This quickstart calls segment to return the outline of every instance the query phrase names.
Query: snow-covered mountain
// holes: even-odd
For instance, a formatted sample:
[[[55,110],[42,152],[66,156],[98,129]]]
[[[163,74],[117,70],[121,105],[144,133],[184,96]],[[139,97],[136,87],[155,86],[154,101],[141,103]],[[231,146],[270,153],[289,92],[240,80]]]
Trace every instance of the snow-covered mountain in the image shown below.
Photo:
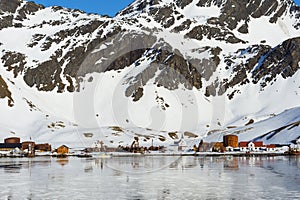
[[[241,140],[263,139],[266,143],[291,143],[300,137],[298,129],[300,100],[300,45],[300,8],[291,0],[137,0],[112,18],[59,7],[45,7],[34,3],[20,0],[0,0],[0,132],[0,139],[14,135],[27,139],[31,138],[43,142],[89,144],[99,139],[105,140],[112,145],[131,143],[133,136],[143,137],[146,143],[153,137],[160,145],[162,141],[173,142],[170,132],[187,133],[193,132],[200,137],[207,136],[207,140],[220,140],[223,134],[232,133],[239,134]]]

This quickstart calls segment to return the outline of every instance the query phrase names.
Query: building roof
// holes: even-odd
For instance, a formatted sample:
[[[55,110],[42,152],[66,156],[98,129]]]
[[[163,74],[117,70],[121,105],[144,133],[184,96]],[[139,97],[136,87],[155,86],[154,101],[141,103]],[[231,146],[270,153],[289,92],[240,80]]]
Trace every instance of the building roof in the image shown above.
[[[250,142],[240,142],[239,145],[239,147],[248,147],[248,143]]]
[[[256,141],[258,142],[254,142],[252,143],[256,146],[254,147],[264,147],[263,142],[261,141]]]
[[[25,141],[21,143],[30,143],[28,144],[32,143],[36,143],[33,141]]]
[[[60,146],[56,149],[61,148],[69,148],[69,147],[65,145],[62,145]]]
[[[20,139],[20,137],[7,137],[9,138],[5,138],[5,140],[8,139]]]
[[[254,142],[251,143],[253,143],[255,147],[265,147],[265,144],[264,146],[263,141],[258,141]],[[251,142],[243,142],[245,141],[239,143],[239,147],[248,147],[248,144]]]
[[[235,138],[239,136],[232,134],[228,134],[230,135],[225,135],[222,137],[235,137]]]
[[[270,144],[265,146],[268,148],[276,148],[276,145],[274,144]]]

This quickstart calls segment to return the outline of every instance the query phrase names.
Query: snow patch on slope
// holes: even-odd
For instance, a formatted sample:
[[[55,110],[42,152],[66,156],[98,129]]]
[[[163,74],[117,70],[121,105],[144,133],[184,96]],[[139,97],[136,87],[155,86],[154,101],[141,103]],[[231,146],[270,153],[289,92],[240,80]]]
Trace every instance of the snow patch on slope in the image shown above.
[[[300,137],[300,129],[299,125],[294,126],[292,125],[286,128],[283,128],[290,124],[298,124],[300,121],[299,110],[300,112],[300,107],[296,107],[298,108],[294,108],[284,111],[284,112],[269,118],[247,126],[242,126],[237,128],[233,128],[225,129],[221,131],[212,133],[205,138],[206,141],[222,141],[224,134],[237,134],[239,137],[239,141],[250,141],[257,138],[259,141],[263,141],[266,144],[290,144],[294,140]]]
[[[221,8],[215,5],[213,5],[209,7],[200,7],[195,4],[199,3],[197,1],[193,1],[193,2],[183,8],[181,12],[185,17],[186,18],[190,19],[197,22],[201,24],[205,24],[209,18],[215,17],[219,17],[221,13]]]

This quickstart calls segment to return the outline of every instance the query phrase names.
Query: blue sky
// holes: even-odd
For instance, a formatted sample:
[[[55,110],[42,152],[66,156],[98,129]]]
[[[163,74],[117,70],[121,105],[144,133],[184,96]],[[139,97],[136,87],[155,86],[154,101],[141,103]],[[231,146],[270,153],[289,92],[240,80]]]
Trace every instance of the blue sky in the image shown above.
[[[104,15],[105,14],[112,16],[114,16],[117,12],[121,10],[134,1],[135,0],[32,0],[35,2],[41,4],[45,6],[52,6],[57,5],[69,8],[79,9],[89,13],[96,13]]]
[[[34,0],[34,2],[45,5],[46,6],[50,6],[57,5],[69,8],[76,8],[84,11],[90,13],[94,13],[103,14],[101,15],[107,14],[111,16],[114,16],[117,12],[121,10],[134,1],[132,0]],[[300,0],[295,0],[295,1],[299,6],[300,4]]]

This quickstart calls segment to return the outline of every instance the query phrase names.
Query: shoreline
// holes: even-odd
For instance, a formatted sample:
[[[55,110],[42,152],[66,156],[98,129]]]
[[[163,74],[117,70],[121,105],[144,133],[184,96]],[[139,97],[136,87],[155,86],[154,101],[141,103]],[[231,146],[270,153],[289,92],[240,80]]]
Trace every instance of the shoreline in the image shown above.
[[[290,156],[290,155],[283,152],[267,152],[269,153],[263,152],[252,152],[248,153],[244,152],[232,153],[234,152],[227,153],[207,152],[197,152],[196,154],[194,153],[155,153],[137,154],[138,153],[132,154],[134,153],[130,154],[121,154],[123,153],[115,154],[107,154],[110,155],[113,157],[132,157],[139,156],[143,157],[143,156],[147,157],[154,156],[184,156],[203,157],[222,157],[227,156],[240,157],[248,157],[268,156]]]
[[[100,158],[121,157],[156,157],[163,156],[170,157],[175,156],[184,157],[188,156],[199,157],[225,157],[229,156],[236,157],[264,157],[285,156],[300,156],[298,155],[293,155],[282,152],[226,152],[222,153],[214,152],[201,152],[193,153],[195,152],[171,153],[155,153],[157,152],[146,153],[114,152],[107,153],[103,152],[104,153],[100,153],[92,154],[94,153],[84,154],[79,154],[57,155],[36,155],[32,157],[21,156],[17,155],[0,155],[0,158],[25,158],[44,157],[48,157],[65,158],[69,157],[88,158]]]

